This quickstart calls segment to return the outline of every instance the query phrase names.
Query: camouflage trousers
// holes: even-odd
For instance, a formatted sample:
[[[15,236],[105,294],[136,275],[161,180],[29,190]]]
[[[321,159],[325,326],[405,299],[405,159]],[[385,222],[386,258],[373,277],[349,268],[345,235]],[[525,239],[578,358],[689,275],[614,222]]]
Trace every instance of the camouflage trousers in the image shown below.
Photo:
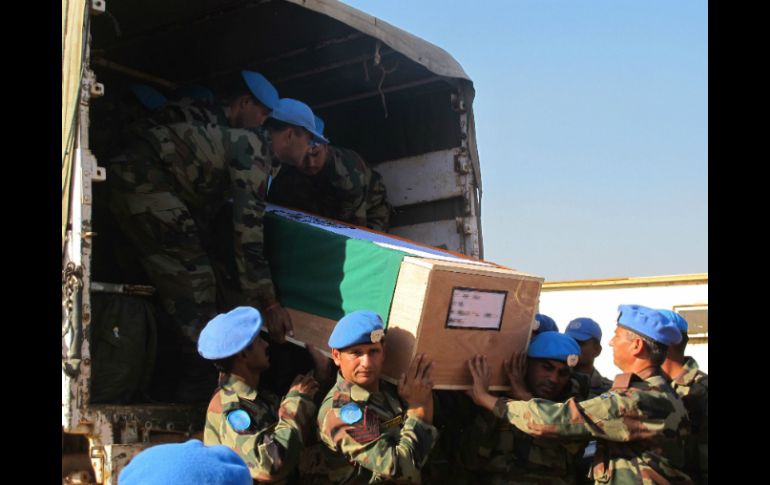
[[[181,400],[190,401],[207,400],[216,386],[216,374],[211,363],[204,360],[197,354],[197,339],[204,326],[217,313],[217,273],[221,272],[221,265],[212,259],[206,249],[207,244],[211,244],[210,223],[208,215],[194,212],[182,199],[175,180],[158,162],[138,151],[129,150],[110,161],[108,167],[109,207],[118,225],[135,250],[142,266],[155,287],[163,308],[182,333],[180,363],[185,372],[180,381],[190,378],[184,393],[189,396]]]

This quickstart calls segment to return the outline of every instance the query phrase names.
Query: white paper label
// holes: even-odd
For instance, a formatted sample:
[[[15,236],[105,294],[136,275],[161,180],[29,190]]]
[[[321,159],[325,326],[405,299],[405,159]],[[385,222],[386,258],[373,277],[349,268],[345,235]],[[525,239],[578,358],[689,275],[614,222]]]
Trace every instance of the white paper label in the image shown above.
[[[461,328],[476,329],[499,330],[501,325],[504,306],[507,292],[503,291],[479,290],[464,288],[454,288],[449,313],[446,324],[450,328]]]

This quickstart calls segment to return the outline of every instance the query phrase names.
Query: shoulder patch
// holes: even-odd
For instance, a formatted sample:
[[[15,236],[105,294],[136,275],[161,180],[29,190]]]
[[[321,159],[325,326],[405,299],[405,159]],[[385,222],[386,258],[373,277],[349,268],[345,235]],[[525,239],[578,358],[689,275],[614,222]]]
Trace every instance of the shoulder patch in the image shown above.
[[[341,407],[339,413],[340,418],[344,423],[349,424],[353,424],[357,422],[362,419],[363,413],[360,407],[357,403],[353,402],[349,402]]]
[[[248,430],[251,424],[251,418],[245,410],[237,409],[232,411],[227,414],[227,420],[232,429],[237,432],[240,433]]]

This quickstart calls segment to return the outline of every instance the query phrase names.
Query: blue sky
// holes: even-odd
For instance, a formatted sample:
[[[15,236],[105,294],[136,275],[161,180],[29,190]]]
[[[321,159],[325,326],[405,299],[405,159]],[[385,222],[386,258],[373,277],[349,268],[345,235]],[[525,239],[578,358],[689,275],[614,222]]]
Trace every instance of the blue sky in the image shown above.
[[[444,0],[346,0],[347,3],[441,47],[457,59],[474,82],[476,93],[474,108],[483,187],[482,213],[485,259],[545,277],[546,281],[708,272],[708,9],[706,0],[521,0],[472,2]]]

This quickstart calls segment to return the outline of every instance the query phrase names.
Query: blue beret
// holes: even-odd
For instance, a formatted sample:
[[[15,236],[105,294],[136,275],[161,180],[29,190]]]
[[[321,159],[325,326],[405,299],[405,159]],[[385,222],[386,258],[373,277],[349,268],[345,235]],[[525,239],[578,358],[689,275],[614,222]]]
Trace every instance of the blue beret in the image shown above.
[[[618,320],[618,324],[640,334],[648,337],[664,345],[670,345],[680,343],[682,336],[675,324],[658,311],[650,308],[638,305],[620,305],[618,308],[619,313]]]
[[[382,319],[376,312],[367,310],[359,310],[348,314],[338,321],[328,341],[329,347],[333,349],[341,349],[355,345],[361,344],[376,343],[380,341],[384,335],[384,327]]]
[[[532,358],[540,358],[558,360],[566,363],[570,366],[576,365],[581,352],[579,344],[570,336],[556,332],[547,331],[539,334],[533,337],[530,342],[527,355]]]
[[[275,104],[269,117],[289,124],[302,127],[312,134],[315,142],[325,144],[329,142],[317,129],[316,121],[317,117],[313,113],[311,108],[307,105],[299,100],[288,98],[281,98]]]
[[[539,313],[535,315],[535,319],[537,323],[537,325],[534,330],[535,333],[550,332],[558,332],[559,330],[557,325],[553,319],[547,315]]]
[[[252,480],[248,467],[242,458],[231,449],[223,445],[206,446],[199,440],[192,439],[184,443],[162,444],[153,446],[136,455],[120,473],[118,482],[122,485],[135,485],[205,484],[216,485],[252,485]]]
[[[597,322],[590,318],[582,317],[571,320],[566,328],[564,333],[578,341],[583,341],[594,338],[601,342],[602,332],[600,327]]]
[[[215,98],[214,93],[209,88],[196,84],[192,84],[179,87],[174,92],[174,97],[178,99],[187,97],[210,104],[214,104]]]
[[[660,309],[658,311],[675,324],[681,333],[688,333],[688,323],[685,318],[678,313],[670,310]]]
[[[324,121],[319,117],[316,115],[314,115],[315,127],[316,133],[322,136],[323,137],[325,137],[324,133],[325,125]],[[324,144],[328,143],[328,141]]]
[[[167,100],[166,97],[153,87],[142,84],[131,84],[130,89],[138,101],[147,109],[153,111],[162,107],[166,104]]]
[[[261,103],[272,110],[275,106],[279,99],[278,91],[270,82],[270,81],[261,74],[253,71],[242,70],[241,75],[249,90]]]
[[[201,332],[198,341],[198,353],[203,357],[210,360],[216,360],[226,358],[236,354],[247,347],[258,334],[262,324],[262,317],[257,309],[250,307],[242,306],[234,309],[227,313],[219,314],[211,320]]]

